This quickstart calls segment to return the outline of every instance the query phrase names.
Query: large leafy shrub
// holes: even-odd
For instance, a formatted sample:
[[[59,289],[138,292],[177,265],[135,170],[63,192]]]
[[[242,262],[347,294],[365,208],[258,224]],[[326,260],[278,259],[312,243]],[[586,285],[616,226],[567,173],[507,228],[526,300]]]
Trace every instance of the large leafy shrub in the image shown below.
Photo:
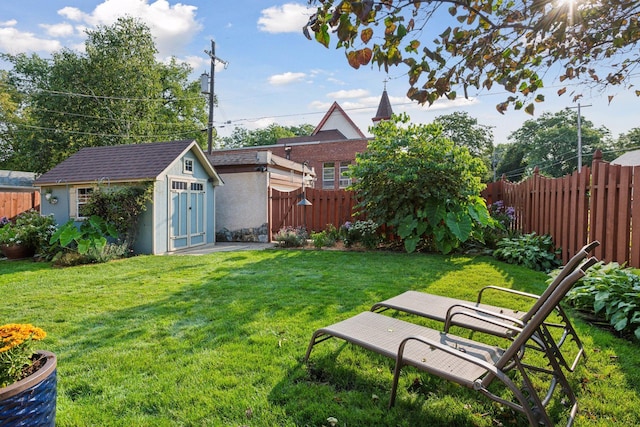
[[[536,235],[536,233],[532,233],[510,238],[504,238],[497,243],[498,248],[493,253],[494,257],[508,263],[521,265],[535,270],[548,272],[559,266],[561,262],[559,258],[560,250],[555,248],[551,236],[547,235]]]
[[[411,253],[421,246],[445,253],[451,252],[475,233],[492,222],[480,193],[483,188],[481,178],[487,171],[481,159],[472,157],[467,148],[457,146],[442,135],[442,127],[434,124],[424,125],[408,124],[409,117],[401,114],[370,129],[375,137],[369,144],[366,151],[357,155],[355,165],[351,166],[349,173],[354,180],[353,188],[359,200],[357,210],[375,223],[389,227],[402,239],[406,250]]]
[[[113,242],[118,236],[117,228],[103,219],[94,215],[84,221],[78,228],[72,219],[60,227],[51,237],[51,244],[57,244],[64,249],[56,255],[53,260],[58,265],[71,265],[104,262],[126,256],[129,251],[126,243]]]
[[[138,219],[141,213],[146,210],[147,205],[152,199],[152,185],[149,183],[136,186],[127,186],[99,187],[92,193],[88,202],[84,205],[82,214],[87,217],[96,216],[102,218],[108,223],[114,226],[120,239],[127,244],[129,248],[133,247],[138,229]]]
[[[640,340],[640,277],[630,268],[623,268],[616,262],[605,264],[601,262],[588,269],[586,277],[582,278],[580,284],[572,289],[567,296],[567,301],[576,308],[594,313],[598,317],[604,318],[616,331],[623,333],[632,333]]]

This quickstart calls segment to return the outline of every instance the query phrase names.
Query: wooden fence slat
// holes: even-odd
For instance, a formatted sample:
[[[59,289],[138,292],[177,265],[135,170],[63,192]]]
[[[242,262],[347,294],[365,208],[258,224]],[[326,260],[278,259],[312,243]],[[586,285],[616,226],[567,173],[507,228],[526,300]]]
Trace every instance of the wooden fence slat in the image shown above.
[[[629,259],[630,242],[629,242],[631,226],[630,208],[631,196],[631,175],[630,177],[631,168],[627,167],[619,167],[619,175],[617,197],[618,201],[616,226],[615,247],[615,252],[614,259]]]
[[[640,268],[640,166],[633,167],[632,180],[631,203],[631,249],[629,262],[632,267]]]
[[[592,209],[591,225],[595,231],[594,230],[593,240],[598,240],[601,244],[595,249],[595,256],[599,259],[603,259],[606,247],[608,243],[605,238],[605,229],[606,221],[602,220],[606,218],[606,183],[608,171],[608,164],[604,163],[597,164],[598,178],[594,193],[593,201],[595,204],[595,209]]]
[[[604,254],[604,259],[610,261],[615,259],[615,249],[616,221],[614,220],[618,208],[617,187],[620,165],[608,165],[607,183],[606,190],[606,212],[604,218],[608,218],[609,220],[605,222],[605,239],[607,243]]]

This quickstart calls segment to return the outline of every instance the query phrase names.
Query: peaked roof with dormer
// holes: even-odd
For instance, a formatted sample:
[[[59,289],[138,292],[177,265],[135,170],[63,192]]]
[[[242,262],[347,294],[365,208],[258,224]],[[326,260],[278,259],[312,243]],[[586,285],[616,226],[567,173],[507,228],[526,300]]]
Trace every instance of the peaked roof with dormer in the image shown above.
[[[334,102],[318,125],[315,129],[312,135],[316,135],[324,131],[337,130],[348,139],[367,138],[364,134],[352,120],[339,105],[337,102]]]
[[[384,120],[389,120],[393,114],[393,112],[388,95],[386,87],[382,95],[376,114],[376,116],[371,120],[375,123]]]
[[[194,153],[210,177],[214,179],[214,186],[223,183],[204,153],[195,140],[182,140],[178,141],[92,147],[83,148],[35,180],[34,185],[39,186],[63,183],[67,184],[90,183],[99,181],[120,182],[132,182],[150,180],[155,180],[171,165],[189,151]]]

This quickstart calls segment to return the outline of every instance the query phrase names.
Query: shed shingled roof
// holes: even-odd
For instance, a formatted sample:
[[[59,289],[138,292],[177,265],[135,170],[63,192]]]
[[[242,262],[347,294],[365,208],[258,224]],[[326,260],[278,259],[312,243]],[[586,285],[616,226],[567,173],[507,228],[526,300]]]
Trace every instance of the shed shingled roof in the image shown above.
[[[35,180],[34,185],[58,183],[81,183],[94,182],[102,180],[111,182],[122,181],[137,181],[153,179],[157,177],[186,150],[193,144],[195,140],[183,140],[179,141],[146,143],[140,144],[93,147],[83,148]]]

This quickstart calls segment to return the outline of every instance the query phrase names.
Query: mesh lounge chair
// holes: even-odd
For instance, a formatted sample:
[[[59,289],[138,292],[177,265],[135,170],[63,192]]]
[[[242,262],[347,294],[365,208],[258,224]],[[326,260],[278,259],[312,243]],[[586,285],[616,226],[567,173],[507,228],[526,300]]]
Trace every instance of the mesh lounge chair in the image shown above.
[[[577,268],[593,249],[600,244],[597,240],[584,247],[570,259],[541,296],[495,286],[488,286],[480,290],[475,304],[468,301],[415,291],[409,291],[373,305],[370,311],[381,312],[391,309],[424,317],[445,323],[444,329],[446,333],[452,325],[460,326],[472,330],[510,339],[516,335],[516,331],[511,326],[523,327],[542,304],[561,282],[567,276]],[[574,371],[582,355],[586,358],[583,345],[568,317],[561,307],[557,306],[556,311],[562,323],[545,322],[545,328],[562,329],[560,337],[555,341],[554,351],[560,364],[570,371]],[[536,301],[531,310],[527,311],[520,311],[481,303],[483,293],[488,290],[506,292],[529,298]],[[560,350],[568,337],[572,339],[577,347],[577,352],[573,361],[570,365]]]
[[[313,334],[304,359],[306,363],[314,346],[330,338],[335,337],[396,360],[389,407],[394,406],[399,377],[403,366],[408,365],[431,374],[467,387],[495,401],[526,415],[531,426],[542,424],[549,426],[554,425],[546,410],[546,406],[552,399],[556,385],[561,384],[564,398],[571,404],[567,426],[571,425],[577,412],[577,400],[557,360],[552,354],[544,353],[549,363],[553,380],[544,398],[536,392],[531,380],[531,375],[540,373],[540,369],[523,363],[522,359],[527,342],[531,339],[541,340],[546,344],[553,344],[553,339],[542,325],[545,320],[575,283],[597,259],[591,258],[565,278],[539,307],[530,320],[522,329],[515,327],[519,333],[506,350],[373,312],[364,312],[330,326],[316,330]],[[513,395],[513,399],[505,399],[489,391],[489,385],[501,382]],[[512,377],[519,377],[523,385],[519,388]]]

